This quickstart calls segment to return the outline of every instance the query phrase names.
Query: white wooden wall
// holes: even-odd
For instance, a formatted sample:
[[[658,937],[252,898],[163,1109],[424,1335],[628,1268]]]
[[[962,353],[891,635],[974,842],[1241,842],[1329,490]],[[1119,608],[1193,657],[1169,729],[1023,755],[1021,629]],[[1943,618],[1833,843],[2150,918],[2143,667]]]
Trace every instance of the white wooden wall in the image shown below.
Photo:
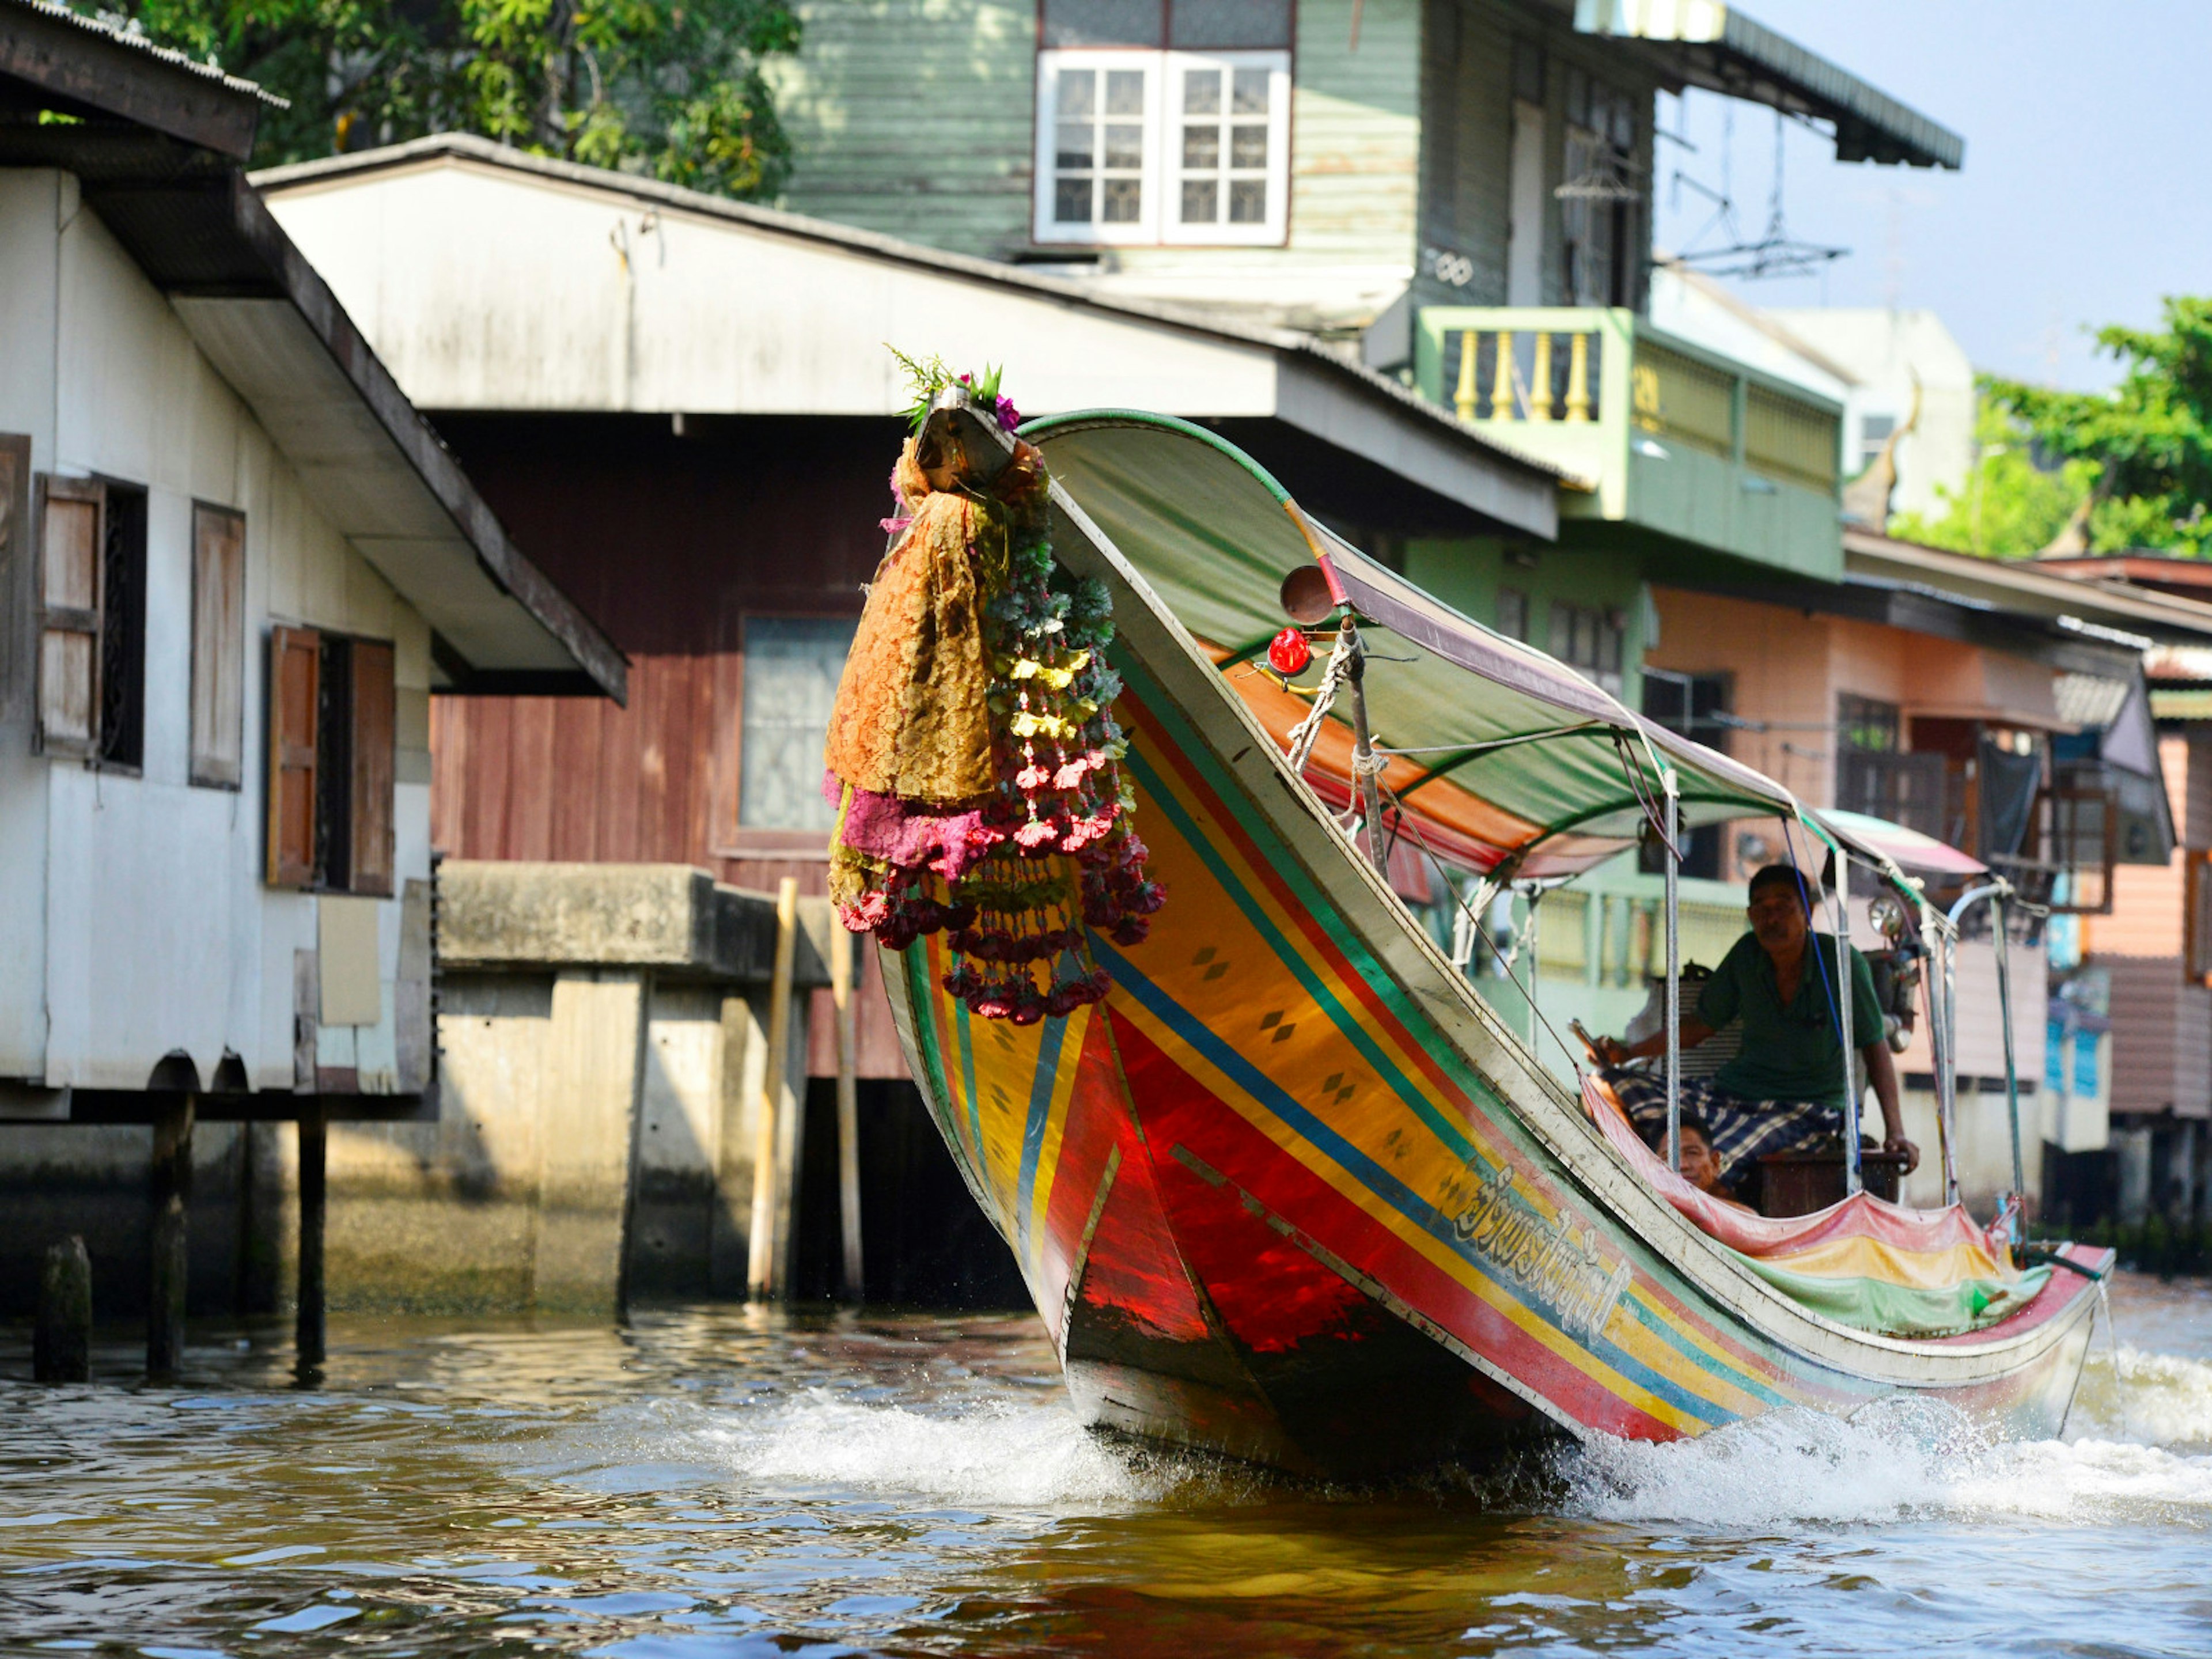
[[[0,1080],[139,1089],[164,1054],[183,1049],[208,1083],[227,1049],[242,1057],[255,1088],[293,1085],[294,952],[317,946],[316,898],[263,885],[265,650],[271,623],[298,623],[396,642],[398,739],[395,886],[428,876],[428,628],[327,525],[253,416],[203,356],[167,302],[78,198],[74,179],[57,172],[0,169],[0,431],[29,434],[36,471],[123,480],[149,489],[144,769],[137,778],[33,756],[27,727],[0,728]],[[234,792],[187,784],[191,506],[195,500],[242,510],[247,520],[244,787]],[[380,904],[379,978],[390,982],[398,967],[400,902]],[[325,1065],[353,1065],[351,1030],[325,1034]]]

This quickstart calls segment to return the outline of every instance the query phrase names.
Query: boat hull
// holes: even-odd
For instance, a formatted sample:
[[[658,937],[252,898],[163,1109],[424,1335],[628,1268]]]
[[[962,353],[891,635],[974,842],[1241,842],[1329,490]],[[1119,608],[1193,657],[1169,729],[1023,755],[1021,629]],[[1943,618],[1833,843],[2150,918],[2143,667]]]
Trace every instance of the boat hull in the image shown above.
[[[1345,839],[1206,656],[1073,515],[1054,531],[1062,559],[1109,582],[1121,631],[1114,651],[1138,822],[1169,898],[1143,945],[1092,944],[1112,988],[1102,1004],[1027,1027],[977,1018],[939,987],[950,963],[941,937],[928,937],[884,963],[910,1068],[975,1195],[1009,1243],[1061,1354],[1072,1396],[1090,1422],[1318,1476],[1367,1476],[1557,1432],[1671,1440],[1790,1407],[1844,1414],[1899,1392],[1946,1400],[2008,1433],[2045,1437],[2062,1428],[2087,1350],[2094,1289],[2087,1273],[2056,1272],[2032,1304],[1997,1327],[1944,1340],[1901,1340],[1856,1332],[1793,1304],[1653,1194],[1485,1005]]]

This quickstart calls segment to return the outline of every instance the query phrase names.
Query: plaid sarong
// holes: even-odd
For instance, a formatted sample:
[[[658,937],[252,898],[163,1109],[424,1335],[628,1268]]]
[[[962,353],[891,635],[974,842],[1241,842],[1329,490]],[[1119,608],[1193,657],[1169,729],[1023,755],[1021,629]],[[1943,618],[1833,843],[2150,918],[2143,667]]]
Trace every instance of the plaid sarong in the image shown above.
[[[1842,1112],[1835,1106],[1818,1101],[1747,1100],[1718,1090],[1709,1079],[1682,1078],[1679,1094],[1683,1115],[1701,1119],[1721,1167],[1723,1183],[1735,1188],[1752,1178],[1760,1157],[1841,1145]],[[1666,1115],[1666,1090],[1663,1073],[1611,1070],[1603,1074],[1639,1134],[1649,1143],[1663,1134]]]

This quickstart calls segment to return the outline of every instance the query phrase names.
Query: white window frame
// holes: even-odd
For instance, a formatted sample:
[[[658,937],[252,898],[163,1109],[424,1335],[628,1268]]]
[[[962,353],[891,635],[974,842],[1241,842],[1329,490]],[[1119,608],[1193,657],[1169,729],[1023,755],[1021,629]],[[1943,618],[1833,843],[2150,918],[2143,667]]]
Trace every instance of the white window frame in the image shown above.
[[[1039,245],[1223,246],[1280,246],[1286,241],[1290,185],[1291,52],[1286,49],[1201,51],[1141,47],[1067,47],[1040,50],[1037,55],[1035,177],[1032,238]],[[1267,216],[1258,223],[1185,225],[1179,219],[1182,182],[1181,96],[1182,73],[1192,68],[1218,68],[1232,76],[1236,69],[1264,68],[1269,71]],[[1141,69],[1145,73],[1145,145],[1141,212],[1134,222],[1066,224],[1054,220],[1059,75],[1063,70]]]
[[[1282,244],[1286,231],[1289,162],[1290,53],[1280,49],[1202,52],[1173,50],[1164,54],[1160,149],[1162,224],[1160,240],[1169,245],[1271,246]],[[1227,87],[1239,69],[1263,69],[1268,71],[1268,140],[1265,173],[1269,211],[1261,222],[1238,224],[1222,220],[1201,225],[1185,225],[1179,217],[1182,182],[1181,91],[1184,72],[1194,68],[1222,70]]]
[[[1040,51],[1037,60],[1036,186],[1033,210],[1033,237],[1037,242],[1086,246],[1143,245],[1158,243],[1160,216],[1160,108],[1165,53],[1151,48],[1085,47]],[[1099,219],[1066,224],[1054,219],[1060,74],[1064,70],[1139,70],[1145,74],[1140,213],[1134,221],[1109,223]]]

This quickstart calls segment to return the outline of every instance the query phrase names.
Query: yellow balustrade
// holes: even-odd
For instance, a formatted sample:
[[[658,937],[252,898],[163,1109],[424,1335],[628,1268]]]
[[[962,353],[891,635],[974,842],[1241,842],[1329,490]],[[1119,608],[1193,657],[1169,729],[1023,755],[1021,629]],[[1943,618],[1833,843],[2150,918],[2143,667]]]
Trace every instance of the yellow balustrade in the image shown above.
[[[1456,413],[1461,420],[1470,422],[1475,419],[1478,394],[1478,368],[1480,335],[1477,331],[1467,330],[1460,331],[1461,357],[1454,399]]]
[[[1591,419],[1592,409],[1589,387],[1589,336],[1583,331],[1570,336],[1570,367],[1565,403],[1565,418],[1568,422],[1586,423]]]

